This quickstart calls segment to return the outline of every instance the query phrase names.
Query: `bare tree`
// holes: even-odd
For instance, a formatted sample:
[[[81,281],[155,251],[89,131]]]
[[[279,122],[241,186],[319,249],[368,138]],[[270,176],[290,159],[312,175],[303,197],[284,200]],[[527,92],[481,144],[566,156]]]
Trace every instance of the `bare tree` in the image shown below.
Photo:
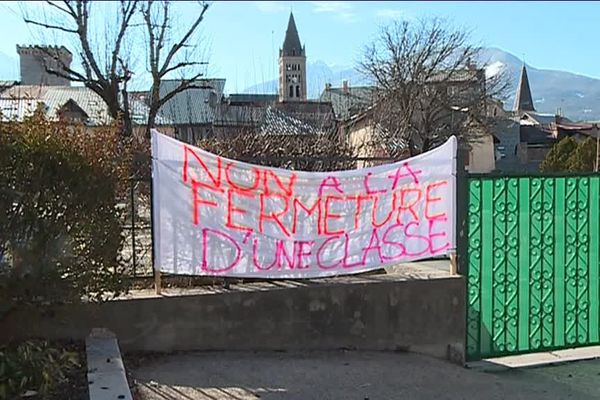
[[[92,1],[84,0],[65,0],[61,2],[47,1],[45,3],[60,15],[59,22],[53,23],[32,18],[26,14],[24,18],[26,23],[36,26],[70,35],[74,35],[78,42],[78,49],[83,71],[78,71],[65,64],[57,52],[49,50],[47,53],[58,67],[46,66],[47,71],[75,82],[80,82],[100,96],[106,104],[109,114],[113,119],[122,121],[124,135],[130,135],[132,131],[130,112],[127,91],[127,84],[133,76],[129,65],[127,57],[123,48],[132,24],[138,5],[136,0],[120,0],[114,38],[105,38],[105,45],[104,54],[92,42],[93,33],[91,29],[92,9]]]
[[[356,157],[353,149],[339,132],[330,114],[326,112],[317,112],[310,115],[310,120],[302,119],[300,115],[273,109],[271,105],[258,120],[248,115],[238,114],[245,121],[256,121],[249,124],[234,124],[220,127],[216,133],[197,142],[196,145],[206,150],[225,157],[261,165],[297,170],[312,171],[327,171],[351,169],[356,167]],[[251,112],[246,108],[245,112]]]
[[[471,44],[467,31],[452,28],[443,20],[435,18],[420,20],[416,22],[402,21],[383,28],[376,40],[366,47],[358,68],[371,80],[376,87],[372,112],[378,133],[392,157],[397,157],[408,149],[411,156],[438,146],[453,134],[463,139],[481,134],[481,130],[470,129],[476,120],[485,125],[487,100],[493,96],[503,92],[506,87],[506,80],[502,74],[486,77],[485,70],[475,64],[480,54],[480,48]]]
[[[173,14],[171,1],[139,0],[120,0],[118,4],[117,23],[114,27],[114,37],[108,37],[93,43],[92,37],[99,32],[93,32],[91,21],[100,14],[94,11],[91,0],[66,0],[59,2],[47,0],[46,5],[57,12],[59,17],[57,21],[50,22],[40,19],[32,18],[25,14],[24,21],[29,24],[76,37],[83,72],[72,68],[61,59],[58,52],[49,50],[47,53],[58,67],[46,66],[48,72],[76,82],[80,82],[100,96],[106,104],[110,115],[113,119],[122,121],[124,134],[131,135],[133,128],[127,86],[133,75],[129,52],[124,49],[135,41],[133,36],[137,27],[142,25],[147,35],[147,70],[151,73],[152,84],[148,101],[148,115],[147,122],[148,132],[154,125],[160,108],[174,96],[188,89],[203,87],[197,80],[204,75],[199,72],[192,72],[190,77],[182,79],[177,87],[165,93],[161,93],[160,82],[170,74],[188,71],[190,67],[206,64],[205,62],[192,60],[189,49],[193,47],[192,42],[209,6],[207,2],[199,2],[200,7],[198,15],[180,37],[175,38],[175,31],[181,31],[180,22]],[[137,24],[136,15],[141,15],[143,23]],[[105,16],[107,26],[112,23]]]
[[[356,163],[351,147],[328,135],[265,135],[256,130],[249,128],[241,128],[237,131],[226,137],[213,136],[199,141],[197,145],[206,150],[224,157],[249,162],[255,164],[296,170],[311,171],[328,171],[352,169],[356,167]]]
[[[160,86],[162,81],[167,75],[178,71],[182,72],[191,67],[196,67],[207,63],[202,61],[193,61],[188,57],[178,58],[182,50],[192,46],[191,42],[201,23],[209,6],[208,2],[199,2],[200,8],[198,15],[193,22],[178,39],[173,39],[173,23],[179,23],[173,20],[171,1],[167,0],[159,1],[147,0],[141,10],[144,20],[148,42],[148,65],[152,78],[152,85],[150,91],[149,111],[147,123],[148,131],[153,127],[160,108],[177,94],[189,89],[207,87],[197,80],[203,76],[202,72],[194,72],[191,77],[181,79],[178,85],[171,90],[161,94]]]

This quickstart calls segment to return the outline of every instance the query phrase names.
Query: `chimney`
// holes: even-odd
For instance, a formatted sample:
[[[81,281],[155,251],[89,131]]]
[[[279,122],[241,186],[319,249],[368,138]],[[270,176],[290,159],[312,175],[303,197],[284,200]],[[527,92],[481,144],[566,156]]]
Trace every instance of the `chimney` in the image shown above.
[[[347,80],[343,80],[342,85],[342,92],[345,94],[349,94],[349,87],[348,82]]]
[[[472,71],[476,69],[476,64],[472,61],[471,57],[468,57],[466,62],[467,68],[468,70]]]
[[[325,90],[331,90],[332,85],[330,84],[332,83],[326,83],[325,86]]]

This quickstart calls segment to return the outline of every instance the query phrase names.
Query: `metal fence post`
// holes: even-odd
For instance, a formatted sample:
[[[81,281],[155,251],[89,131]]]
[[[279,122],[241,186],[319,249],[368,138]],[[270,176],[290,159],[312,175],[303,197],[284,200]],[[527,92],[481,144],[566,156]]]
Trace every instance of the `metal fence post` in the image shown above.
[[[467,246],[468,212],[468,174],[465,168],[465,150],[458,147],[457,152],[456,179],[456,222],[455,226],[456,250],[456,254],[457,274],[467,276]]]
[[[130,187],[131,209],[131,224],[132,246],[132,259],[133,277],[136,277],[136,251],[135,228],[135,187],[134,189],[135,182],[134,178],[130,178]]]
[[[155,265],[156,259],[155,254],[155,246],[154,225],[155,221],[154,198],[154,181],[153,177],[155,172],[153,166],[151,170],[150,183],[150,210],[151,216],[150,215],[151,238],[151,264],[154,277],[155,285],[155,294],[160,295],[162,290],[161,285],[161,275],[160,270],[157,270]]]

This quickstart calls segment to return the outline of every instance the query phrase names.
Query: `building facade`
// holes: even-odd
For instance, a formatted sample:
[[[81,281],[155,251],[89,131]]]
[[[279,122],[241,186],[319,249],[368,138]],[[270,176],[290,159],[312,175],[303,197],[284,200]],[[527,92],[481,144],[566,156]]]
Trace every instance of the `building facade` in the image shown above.
[[[20,61],[20,65],[21,85],[28,85],[61,86],[70,86],[70,81],[64,78],[48,71],[62,71],[64,67],[70,68],[72,60],[72,54],[65,46],[17,46],[17,51]]]

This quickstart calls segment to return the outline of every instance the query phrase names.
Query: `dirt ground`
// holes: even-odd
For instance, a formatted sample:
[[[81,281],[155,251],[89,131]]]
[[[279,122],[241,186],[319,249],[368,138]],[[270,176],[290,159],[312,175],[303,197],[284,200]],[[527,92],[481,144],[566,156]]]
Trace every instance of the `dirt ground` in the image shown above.
[[[140,400],[161,400],[182,399],[186,400],[315,399],[369,399],[523,399],[534,400],[575,399],[579,400],[600,399],[600,361],[584,361],[554,366],[489,373],[466,369],[441,360],[409,353],[334,351],[322,352],[207,352],[185,353],[138,359],[135,366],[131,366],[131,374],[135,380],[136,391],[134,398]]]

